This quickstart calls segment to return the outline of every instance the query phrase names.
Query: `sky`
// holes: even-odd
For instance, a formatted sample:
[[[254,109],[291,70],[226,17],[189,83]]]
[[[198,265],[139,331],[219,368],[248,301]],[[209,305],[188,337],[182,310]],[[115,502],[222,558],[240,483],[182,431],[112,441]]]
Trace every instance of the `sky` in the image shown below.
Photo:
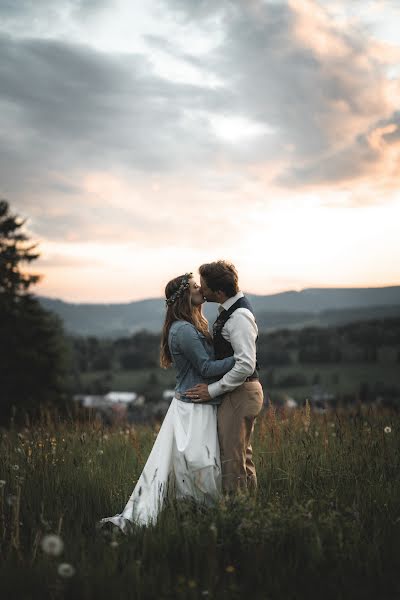
[[[13,213],[26,220],[25,228],[41,255],[26,271],[43,275],[32,291],[37,294],[72,302],[124,302],[163,295],[165,284],[172,278],[213,260],[226,259],[237,265],[242,290],[260,295],[314,287],[375,287],[400,284],[400,3],[396,0],[149,0],[139,3],[122,0],[0,0],[0,197],[8,200]]]

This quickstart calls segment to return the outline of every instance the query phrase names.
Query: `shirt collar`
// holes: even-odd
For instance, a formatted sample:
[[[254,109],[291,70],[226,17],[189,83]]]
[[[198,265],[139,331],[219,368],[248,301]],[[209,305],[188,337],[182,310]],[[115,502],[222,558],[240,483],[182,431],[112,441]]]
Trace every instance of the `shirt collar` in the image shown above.
[[[229,298],[223,303],[219,305],[218,310],[220,314],[223,310],[228,310],[238,299],[244,297],[243,291],[239,291],[235,296]]]

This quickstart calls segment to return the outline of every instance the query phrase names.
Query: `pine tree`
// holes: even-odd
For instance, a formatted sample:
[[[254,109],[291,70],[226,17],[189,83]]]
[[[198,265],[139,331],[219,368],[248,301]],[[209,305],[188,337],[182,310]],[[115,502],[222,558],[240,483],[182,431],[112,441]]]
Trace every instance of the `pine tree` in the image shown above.
[[[33,261],[41,255],[34,251],[38,244],[30,244],[28,235],[21,230],[26,221],[11,213],[8,202],[0,199],[0,420],[4,421],[9,418],[13,405],[17,413],[17,419],[27,412],[32,416],[38,414],[41,405],[60,404],[65,398],[65,379],[68,360],[68,348],[65,338],[61,319],[56,315],[44,309],[36,298],[30,293],[29,288],[41,279],[42,275],[22,273],[20,263]]]
[[[41,275],[25,274],[21,273],[20,268],[20,262],[31,262],[41,255],[32,252],[38,244],[26,245],[29,240],[28,236],[21,230],[27,220],[21,220],[15,215],[11,214],[8,202],[4,199],[0,201],[0,297],[3,301],[16,302],[21,295],[27,295],[30,286],[36,283],[41,279]]]

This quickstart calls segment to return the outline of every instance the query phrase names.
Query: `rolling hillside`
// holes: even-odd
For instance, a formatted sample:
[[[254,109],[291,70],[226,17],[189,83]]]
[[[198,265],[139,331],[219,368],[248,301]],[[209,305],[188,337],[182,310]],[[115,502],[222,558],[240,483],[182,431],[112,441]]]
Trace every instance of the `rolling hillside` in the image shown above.
[[[289,291],[277,294],[263,296],[248,294],[256,314],[260,330],[266,331],[282,327],[296,328],[308,325],[324,326],[344,323],[353,321],[394,316],[400,316],[400,286],[379,288],[312,288],[299,291]],[[56,313],[63,319],[67,333],[108,337],[126,336],[141,329],[157,332],[161,330],[165,308],[162,298],[154,298],[129,303],[111,304],[68,303],[61,300],[37,296],[43,307]],[[215,319],[217,312],[217,304],[205,304],[205,315],[211,323]]]

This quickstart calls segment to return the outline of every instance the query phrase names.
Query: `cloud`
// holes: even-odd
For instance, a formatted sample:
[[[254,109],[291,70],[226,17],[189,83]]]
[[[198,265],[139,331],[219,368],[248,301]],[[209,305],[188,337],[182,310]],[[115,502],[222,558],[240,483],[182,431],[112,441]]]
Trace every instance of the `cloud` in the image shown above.
[[[108,165],[116,160],[137,168],[165,168],[173,161],[177,162],[191,154],[197,160],[202,154],[201,142],[204,137],[194,123],[185,123],[183,108],[206,104],[206,98],[201,88],[170,83],[152,74],[150,62],[143,56],[137,55],[118,57],[103,55],[87,47],[49,40],[14,40],[3,35],[0,39],[1,64],[0,69],[3,128],[16,126],[25,133],[19,136],[19,149],[28,145],[31,152],[42,153],[56,165],[66,158],[70,164],[84,156],[86,165]]]
[[[272,128],[279,134],[272,138],[265,136],[257,148],[258,160],[268,162],[273,154],[286,160],[286,165],[275,181],[280,185],[289,187],[347,181],[350,175],[355,179],[362,177],[373,164],[382,160],[382,154],[368,145],[367,137],[380,121],[391,113],[399,95],[393,95],[394,86],[386,79],[386,69],[398,54],[390,47],[373,39],[361,22],[343,23],[333,19],[327,8],[313,0],[299,0],[287,2],[225,2],[219,3],[172,0],[166,3],[188,22],[199,20],[208,26],[210,20],[221,24],[225,33],[223,41],[213,54],[206,59],[207,65],[224,83],[233,98],[228,110],[241,113]]]

